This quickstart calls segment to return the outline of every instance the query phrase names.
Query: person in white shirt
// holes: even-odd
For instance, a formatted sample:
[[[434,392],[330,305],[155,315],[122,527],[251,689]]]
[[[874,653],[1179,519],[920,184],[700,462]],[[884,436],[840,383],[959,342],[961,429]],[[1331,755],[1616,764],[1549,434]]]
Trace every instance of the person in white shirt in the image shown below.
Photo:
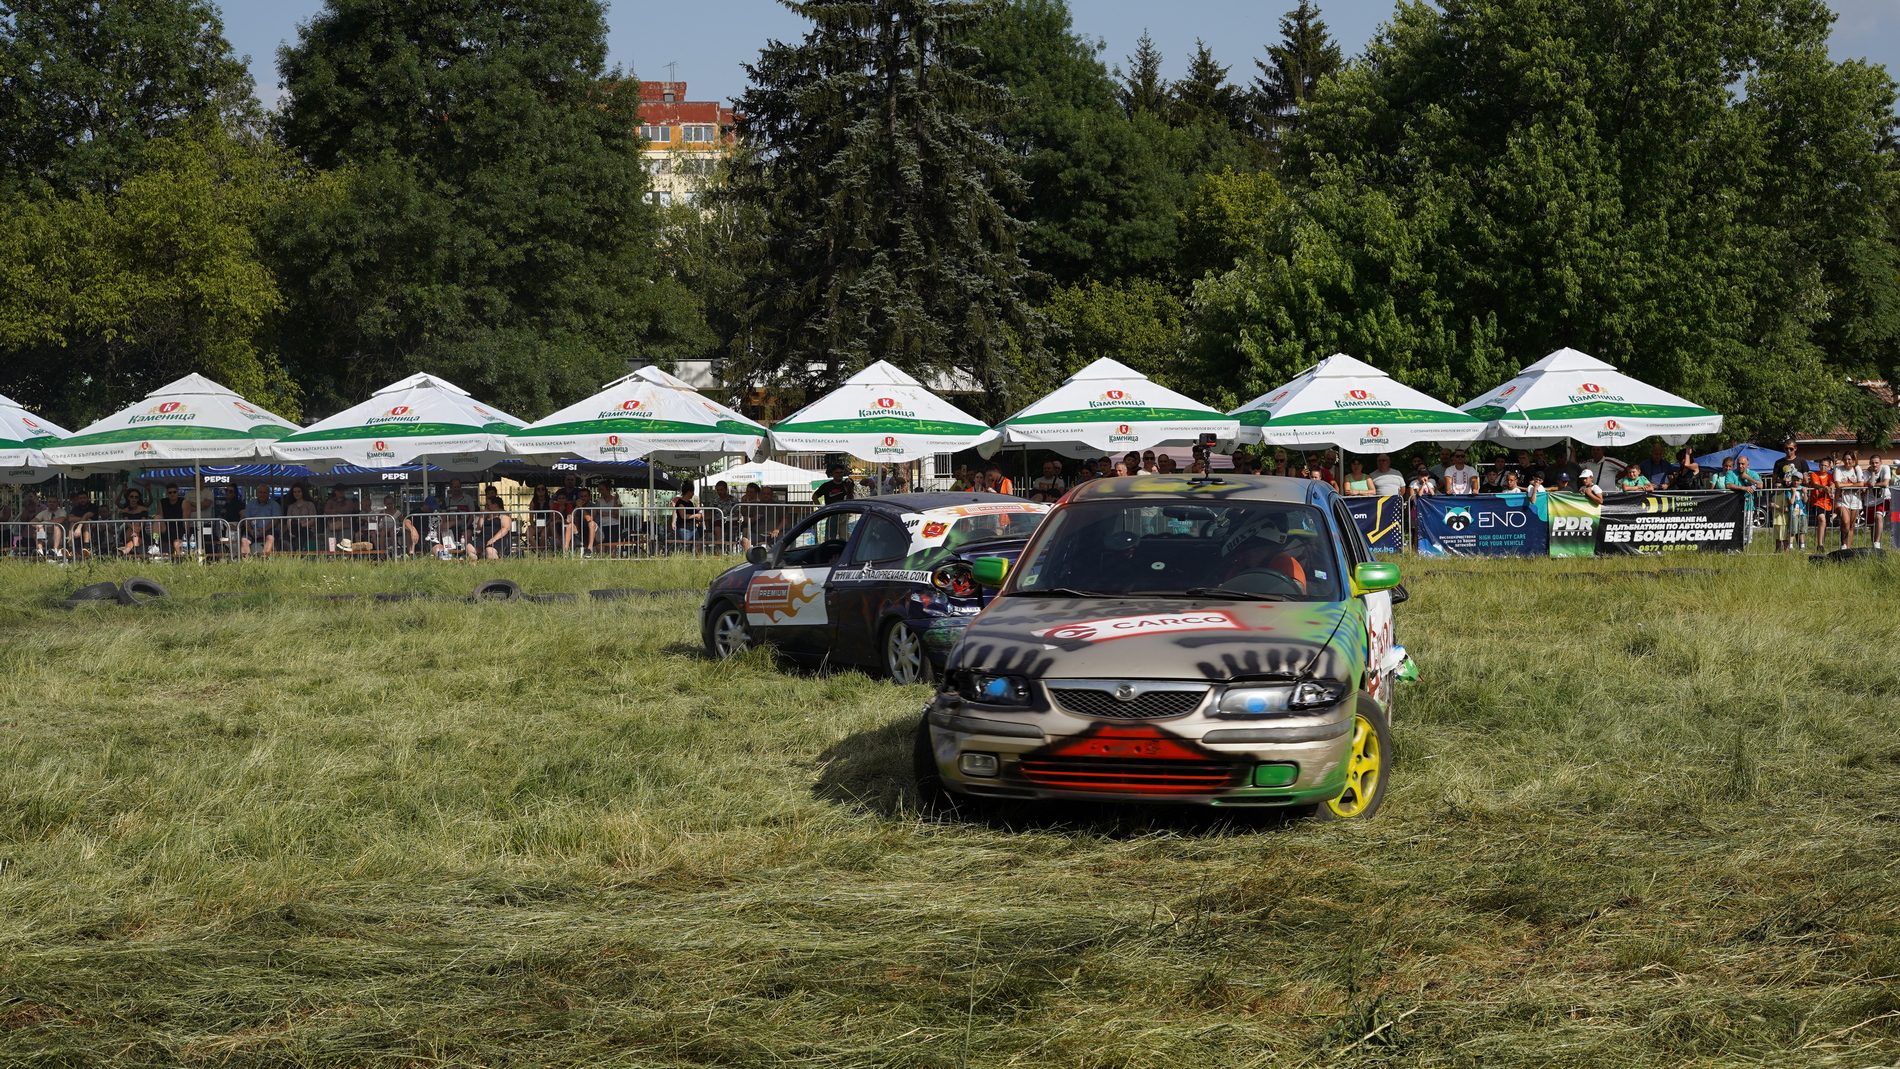
[[[1390,455],[1385,453],[1377,454],[1374,471],[1370,474],[1375,493],[1379,496],[1401,496],[1406,488],[1406,480],[1402,473],[1392,468]]]
[[[1415,470],[1414,477],[1407,486],[1408,496],[1413,497],[1431,496],[1437,493],[1437,484],[1435,479],[1430,475],[1429,471],[1421,462]]]
[[[1581,485],[1578,491],[1591,500],[1593,504],[1601,505],[1603,501],[1603,492],[1598,488],[1595,472],[1591,466],[1585,465],[1580,475]]]
[[[1061,463],[1050,459],[1043,464],[1041,476],[1033,481],[1030,488],[1029,499],[1034,501],[1051,502],[1058,501],[1066,491],[1066,483],[1061,474]]]
[[[1467,464],[1466,459],[1467,455],[1462,449],[1453,453],[1453,464],[1444,469],[1445,493],[1453,495],[1469,495],[1478,493],[1480,489],[1481,476],[1477,469]]]
[[[1873,538],[1871,545],[1881,547],[1883,543],[1883,532],[1891,498],[1892,466],[1886,463],[1878,452],[1870,456],[1866,471],[1867,487],[1863,495],[1867,506],[1872,510]]]
[[[1594,482],[1599,487],[1614,486],[1627,466],[1621,462],[1606,456],[1602,446],[1592,446],[1590,452],[1590,458],[1580,466],[1582,471],[1591,472],[1594,476]]]

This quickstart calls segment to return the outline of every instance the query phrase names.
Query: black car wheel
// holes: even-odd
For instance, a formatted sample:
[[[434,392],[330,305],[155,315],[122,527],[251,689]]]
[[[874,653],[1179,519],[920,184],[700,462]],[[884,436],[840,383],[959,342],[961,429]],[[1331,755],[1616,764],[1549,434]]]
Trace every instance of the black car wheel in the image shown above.
[[[703,640],[708,655],[717,660],[723,660],[744,652],[752,646],[752,637],[748,627],[744,610],[733,602],[723,600],[714,603],[708,611]]]
[[[884,668],[894,682],[902,685],[931,683],[935,674],[933,664],[921,638],[915,631],[900,621],[893,621],[886,627],[881,645]]]

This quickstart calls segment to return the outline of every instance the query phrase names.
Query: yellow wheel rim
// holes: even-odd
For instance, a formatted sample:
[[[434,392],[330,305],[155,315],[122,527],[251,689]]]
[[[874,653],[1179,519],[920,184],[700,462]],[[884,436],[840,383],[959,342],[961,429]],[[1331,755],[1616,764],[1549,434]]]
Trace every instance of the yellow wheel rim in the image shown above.
[[[1375,798],[1382,770],[1382,757],[1379,736],[1366,717],[1355,715],[1353,726],[1353,736],[1348,761],[1346,784],[1341,795],[1327,803],[1332,812],[1340,817],[1353,817],[1362,814]]]

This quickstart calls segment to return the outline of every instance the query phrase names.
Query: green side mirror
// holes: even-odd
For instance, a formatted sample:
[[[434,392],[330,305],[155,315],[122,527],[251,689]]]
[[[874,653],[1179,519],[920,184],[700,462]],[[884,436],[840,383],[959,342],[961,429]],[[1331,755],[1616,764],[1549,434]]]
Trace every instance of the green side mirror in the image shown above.
[[[972,574],[975,581],[982,586],[999,587],[1003,584],[1009,572],[1010,562],[1006,558],[996,557],[978,557],[971,561]]]
[[[1400,570],[1396,564],[1382,561],[1369,561],[1358,564],[1355,568],[1352,578],[1353,594],[1358,595],[1392,589],[1401,582]]]

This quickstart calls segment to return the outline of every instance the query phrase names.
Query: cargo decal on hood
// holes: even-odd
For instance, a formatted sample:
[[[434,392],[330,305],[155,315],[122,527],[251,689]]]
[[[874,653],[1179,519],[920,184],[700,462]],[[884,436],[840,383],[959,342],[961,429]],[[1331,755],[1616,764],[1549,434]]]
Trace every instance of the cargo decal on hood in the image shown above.
[[[1097,642],[1167,632],[1218,630],[1249,630],[1248,626],[1225,610],[1181,613],[1163,613],[1117,617],[1073,622],[1031,632],[1034,636],[1055,640]]]

